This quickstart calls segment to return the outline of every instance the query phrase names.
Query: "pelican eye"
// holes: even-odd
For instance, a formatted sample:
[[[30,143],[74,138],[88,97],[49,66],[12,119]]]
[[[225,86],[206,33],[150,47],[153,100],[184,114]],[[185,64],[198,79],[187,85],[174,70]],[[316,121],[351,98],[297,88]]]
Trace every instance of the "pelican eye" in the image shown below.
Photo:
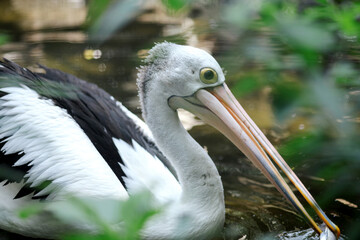
[[[216,71],[211,68],[209,68],[205,67],[207,68],[202,68],[200,71],[200,80],[204,83],[209,84],[216,83],[218,79],[218,75],[217,75]]]

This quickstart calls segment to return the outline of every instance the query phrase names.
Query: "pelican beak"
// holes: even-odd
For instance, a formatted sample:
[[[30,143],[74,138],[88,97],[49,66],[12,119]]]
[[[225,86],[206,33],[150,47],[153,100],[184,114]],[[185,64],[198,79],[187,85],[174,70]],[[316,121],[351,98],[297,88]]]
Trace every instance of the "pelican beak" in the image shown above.
[[[170,97],[169,104],[173,109],[182,108],[191,112],[200,118],[205,122],[216,128],[221,132],[238,147],[269,180],[297,210],[320,235],[322,230],[308,213],[279,172],[274,163],[276,164],[297,189],[330,230],[339,238],[340,234],[339,228],[328,218],[302,183],[265,136],[251,119],[233,95],[225,83],[224,84],[210,89],[199,89],[193,96],[187,97]]]

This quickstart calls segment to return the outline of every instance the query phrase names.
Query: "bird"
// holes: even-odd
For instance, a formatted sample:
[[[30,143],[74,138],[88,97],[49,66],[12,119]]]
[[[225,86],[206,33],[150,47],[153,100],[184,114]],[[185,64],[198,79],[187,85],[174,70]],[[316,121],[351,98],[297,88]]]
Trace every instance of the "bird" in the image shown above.
[[[324,232],[307,212],[277,169],[276,164],[315,210],[331,232],[339,238],[340,229],[330,221],[301,182],[241,106],[225,83],[225,76],[218,62],[207,52],[198,48],[163,41],[152,48],[138,70],[137,81],[143,121],[105,91],[93,84],[61,71],[38,65],[39,71],[32,71],[6,59],[0,62],[0,229],[30,237],[57,238],[65,229],[44,216],[21,220],[15,210],[32,201],[61,201],[69,195],[84,197],[124,200],[142,190],[149,190],[156,203],[166,206],[160,212],[148,220],[140,233],[143,239],[209,239],[222,230],[225,218],[224,191],[218,170],[206,151],[194,140],[181,124],[177,112],[179,108],[190,112],[217,129],[248,157],[318,233]],[[184,219],[190,222],[185,227],[179,227]]]

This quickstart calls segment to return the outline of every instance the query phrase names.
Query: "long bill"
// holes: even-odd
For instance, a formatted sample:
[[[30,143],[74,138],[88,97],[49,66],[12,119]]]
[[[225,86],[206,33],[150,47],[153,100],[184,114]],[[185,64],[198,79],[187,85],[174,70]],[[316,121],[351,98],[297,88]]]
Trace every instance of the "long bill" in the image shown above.
[[[199,117],[205,122],[216,128],[221,132],[238,147],[269,180],[284,196],[303,216],[316,231],[321,234],[322,230],[308,213],[283,178],[275,166],[274,163],[279,167],[286,176],[293,184],[330,230],[339,238],[340,234],[339,228],[328,218],[302,183],[291,169],[273,146],[248,115],[232,94],[228,87],[224,84],[207,90],[203,89],[198,90],[193,96],[181,98],[179,97],[172,97],[169,101],[169,105],[175,108],[182,108],[191,112]]]

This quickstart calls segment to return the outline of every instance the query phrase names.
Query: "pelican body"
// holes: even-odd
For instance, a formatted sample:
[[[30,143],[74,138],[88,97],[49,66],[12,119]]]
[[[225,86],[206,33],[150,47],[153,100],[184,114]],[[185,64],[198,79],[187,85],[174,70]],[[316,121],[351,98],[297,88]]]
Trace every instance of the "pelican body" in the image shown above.
[[[278,165],[335,235],[339,236],[339,230],[326,216],[293,172],[242,108],[224,82],[225,77],[221,68],[215,59],[205,51],[196,48],[164,42],[152,48],[139,72],[137,81],[144,122],[130,112],[120,103],[100,88],[61,71],[40,66],[42,73],[35,73],[7,60],[0,63],[0,137],[1,141],[0,164],[1,171],[0,178],[0,228],[31,237],[56,238],[69,229],[44,215],[35,216],[28,219],[18,219],[17,210],[30,202],[42,200],[47,201],[60,201],[69,195],[82,197],[107,198],[123,200],[140,191],[149,190],[157,204],[164,206],[163,210],[148,221],[141,233],[144,239],[209,239],[222,230],[225,216],[223,187],[219,173],[207,153],[186,131],[178,118],[177,109],[182,108],[194,114],[223,133],[230,140],[252,161],[318,232],[323,232],[308,214],[279,173],[270,158]],[[181,228],[185,218],[188,223]]]

